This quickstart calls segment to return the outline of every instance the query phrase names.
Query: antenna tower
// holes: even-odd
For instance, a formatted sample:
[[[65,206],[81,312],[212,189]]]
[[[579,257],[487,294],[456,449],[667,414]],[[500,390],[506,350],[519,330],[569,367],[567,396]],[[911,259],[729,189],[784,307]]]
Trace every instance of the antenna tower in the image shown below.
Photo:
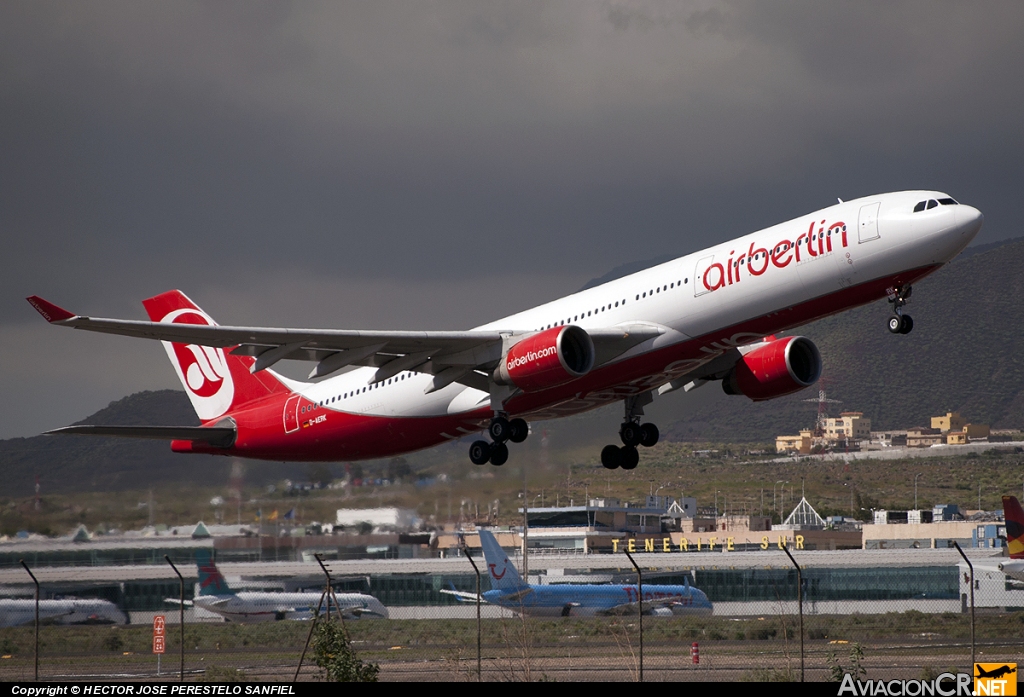
[[[808,402],[817,403],[818,407],[817,412],[817,418],[815,424],[815,437],[822,437],[825,435],[828,416],[828,404],[840,404],[842,400],[831,399],[827,397],[826,388],[827,381],[823,378],[819,380],[819,388],[818,397],[803,400],[801,401]]]

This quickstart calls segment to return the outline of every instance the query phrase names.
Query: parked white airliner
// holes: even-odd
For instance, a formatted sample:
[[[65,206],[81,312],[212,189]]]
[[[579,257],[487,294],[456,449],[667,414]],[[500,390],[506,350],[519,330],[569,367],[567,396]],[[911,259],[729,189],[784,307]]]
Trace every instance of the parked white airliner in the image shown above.
[[[196,551],[200,593],[185,603],[222,616],[226,621],[248,623],[281,620],[311,620],[318,610],[322,615],[328,612],[327,601],[321,592],[280,592],[246,591],[236,592],[231,589],[207,550],[201,549]],[[367,619],[388,619],[388,611],[377,598],[363,593],[341,592],[334,593],[330,605],[330,612],[341,612],[343,617],[350,620]],[[165,602],[177,604],[179,599],[169,598]]]
[[[72,426],[51,432],[171,439],[172,450],[280,460],[349,460],[392,456],[487,429],[491,439],[474,441],[469,451],[473,463],[501,465],[508,459],[508,442],[519,443],[529,435],[528,421],[575,414],[618,401],[626,405],[619,446],[605,446],[601,460],[606,467],[632,469],[639,463],[638,445],[651,446],[660,438],[655,425],[641,422],[644,406],[657,396],[719,380],[726,392],[764,401],[812,386],[822,371],[817,347],[806,337],[775,335],[831,314],[887,297],[893,309],[887,327],[896,335],[910,332],[914,322],[903,310],[914,283],[952,260],[980,231],[983,215],[938,191],[911,191],[876,195],[845,202],[466,331],[362,331],[219,326],[178,290],[143,301],[151,321],[104,319],[76,315],[33,295],[28,301],[51,323],[81,329],[161,340],[202,423],[202,427]],[[354,365],[360,367],[319,382],[299,382],[267,369],[281,359],[314,361],[311,380]]]
[[[39,619],[41,623],[66,625],[75,624],[128,624],[128,615],[112,602],[101,599],[86,599],[67,598],[39,600]],[[0,599],[0,627],[13,627],[34,623],[36,615],[36,601],[32,599]]]

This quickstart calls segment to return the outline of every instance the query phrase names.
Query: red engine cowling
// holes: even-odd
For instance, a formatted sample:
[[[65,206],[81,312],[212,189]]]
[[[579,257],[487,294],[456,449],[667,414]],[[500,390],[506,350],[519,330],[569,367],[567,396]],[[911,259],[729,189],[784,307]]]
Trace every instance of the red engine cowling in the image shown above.
[[[595,358],[593,342],[586,331],[579,327],[572,325],[552,328],[530,336],[515,344],[508,350],[494,374],[494,380],[500,384],[514,385],[526,392],[538,391],[560,385],[587,374],[593,366]]]
[[[770,341],[746,353],[722,381],[725,393],[733,395],[742,394],[757,402],[790,394],[814,384],[820,378],[822,366],[820,354],[815,344],[805,337],[788,337]]]

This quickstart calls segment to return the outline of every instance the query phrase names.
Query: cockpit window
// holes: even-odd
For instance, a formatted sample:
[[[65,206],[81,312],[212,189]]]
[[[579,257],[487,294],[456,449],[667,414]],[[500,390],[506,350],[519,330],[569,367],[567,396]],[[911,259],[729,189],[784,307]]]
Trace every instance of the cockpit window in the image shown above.
[[[959,205],[958,202],[951,198],[941,198],[937,201],[933,199],[919,202],[914,207],[913,212],[920,212],[927,209],[929,210],[938,206],[939,205]]]

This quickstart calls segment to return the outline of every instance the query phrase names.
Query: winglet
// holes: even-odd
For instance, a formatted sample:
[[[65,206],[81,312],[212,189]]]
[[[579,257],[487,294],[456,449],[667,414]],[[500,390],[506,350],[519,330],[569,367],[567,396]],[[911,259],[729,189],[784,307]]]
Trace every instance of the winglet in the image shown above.
[[[74,318],[75,315],[62,308],[53,304],[38,296],[31,296],[26,299],[42,316],[46,320],[51,323],[59,322]]]

